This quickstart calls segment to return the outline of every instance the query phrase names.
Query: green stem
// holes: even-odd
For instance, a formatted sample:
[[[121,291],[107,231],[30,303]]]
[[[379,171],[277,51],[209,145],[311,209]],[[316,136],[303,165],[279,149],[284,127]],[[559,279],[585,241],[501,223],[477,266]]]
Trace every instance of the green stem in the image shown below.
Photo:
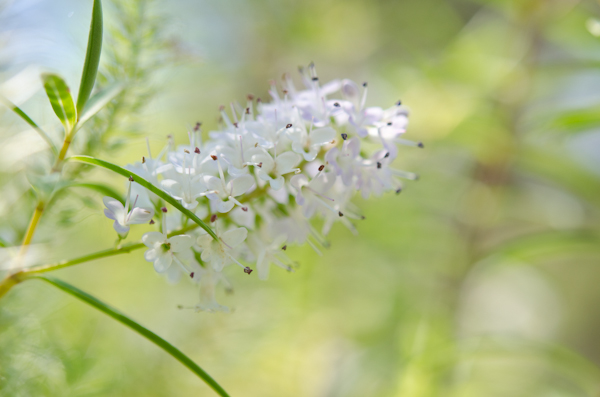
[[[127,253],[146,247],[143,243],[139,242],[110,249],[103,250],[76,258],[51,264],[36,266],[21,270],[10,275],[0,282],[0,298],[2,298],[13,286],[38,274],[44,273],[76,265],[98,259]],[[184,228],[172,232],[168,234],[169,237],[182,234],[197,228],[198,224],[193,224]]]
[[[229,397],[229,395],[212,377],[193,361],[178,349],[156,334],[105,303],[77,288],[63,281],[37,276],[31,278],[39,279],[50,284],[92,306],[118,321],[144,337],[168,353],[193,372],[218,394],[224,397]]]

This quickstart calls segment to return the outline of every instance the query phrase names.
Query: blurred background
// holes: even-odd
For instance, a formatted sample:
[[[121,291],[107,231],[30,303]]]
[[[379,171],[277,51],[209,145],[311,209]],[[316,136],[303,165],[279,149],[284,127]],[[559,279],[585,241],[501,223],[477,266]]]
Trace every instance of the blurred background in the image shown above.
[[[233,313],[200,313],[176,307],[196,304],[197,292],[192,284],[168,285],[137,252],[59,271],[54,274],[129,314],[188,354],[234,396],[405,396],[600,396],[600,37],[600,4],[591,0],[324,0],[285,1],[135,0],[113,3],[104,1],[106,32],[99,85],[122,79],[132,82],[129,91],[76,139],[75,149],[121,164],[137,161],[145,152],[145,136],[158,151],[168,133],[183,144],[187,126],[201,120],[206,130],[217,128],[218,107],[251,94],[267,99],[268,82],[314,60],[322,82],[339,77],[369,82],[369,105],[390,106],[400,98],[411,110],[411,124],[405,138],[424,142],[425,149],[402,147],[397,166],[420,174],[420,181],[407,184],[403,193],[358,202],[367,219],[358,225],[359,237],[337,224],[328,238],[332,245],[320,257],[308,247],[291,247],[288,254],[300,264],[295,274],[274,270],[266,283],[239,272],[229,272],[235,293],[218,297]],[[37,280],[17,286],[0,304],[0,395],[8,396],[213,396],[213,392],[172,357],[98,311]],[[91,1],[63,0],[0,0],[0,91],[50,131],[60,131],[39,81],[40,70],[60,73],[74,91],[78,85],[87,41]],[[34,206],[25,174],[45,146],[13,113],[0,108],[0,239],[4,273],[9,270],[10,247],[19,244]],[[32,263],[46,263],[113,246],[112,224],[103,218],[100,194],[79,190],[43,217],[29,258]],[[125,193],[121,180],[93,170],[81,178],[105,181]],[[128,240],[135,241],[143,232],[134,230]]]

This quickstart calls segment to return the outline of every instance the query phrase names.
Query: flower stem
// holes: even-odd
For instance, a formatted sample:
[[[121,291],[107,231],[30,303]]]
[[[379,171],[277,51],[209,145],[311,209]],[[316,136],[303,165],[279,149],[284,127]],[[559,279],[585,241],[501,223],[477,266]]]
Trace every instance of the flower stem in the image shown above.
[[[23,259],[27,252],[29,246],[31,242],[36,229],[45,207],[45,205],[42,201],[38,201],[38,202],[27,229],[22,243],[19,255],[19,261],[23,260]]]
[[[35,275],[52,271],[76,265],[98,259],[127,253],[145,247],[144,243],[138,242],[96,252],[73,259],[45,265],[35,266],[18,271],[8,276],[0,282],[0,298],[6,294],[13,286]],[[193,224],[189,226],[172,232],[168,234],[169,237],[182,234],[197,228],[198,224]]]

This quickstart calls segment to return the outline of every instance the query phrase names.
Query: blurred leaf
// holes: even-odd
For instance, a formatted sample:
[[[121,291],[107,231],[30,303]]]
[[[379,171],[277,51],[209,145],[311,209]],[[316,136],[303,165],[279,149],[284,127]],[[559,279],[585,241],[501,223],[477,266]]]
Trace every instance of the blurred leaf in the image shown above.
[[[74,104],[68,87],[62,78],[54,74],[43,74],[42,78],[45,90],[55,113],[65,128],[66,133],[70,133],[76,122],[77,116]]]
[[[77,110],[80,115],[83,111],[91,93],[96,79],[101,52],[102,45],[103,27],[102,5],[100,0],[94,0],[93,6],[92,15],[85,61],[77,100]]]
[[[0,101],[4,103],[5,105],[19,116],[28,124],[47,142],[54,154],[58,154],[58,151],[54,143],[48,135],[24,112],[17,106],[11,102],[6,98],[0,94]]]
[[[123,91],[124,84],[118,83],[110,86],[92,96],[81,113],[77,124],[77,128],[81,127],[82,125],[97,113],[104,107],[113,99]]]
[[[192,360],[168,342],[151,331],[136,322],[117,310],[85,292],[63,281],[36,276],[31,278],[40,279],[54,286],[71,295],[92,306],[128,327],[144,337],[171,355],[194,373],[221,396],[228,397],[227,393],[217,382]]]
[[[551,126],[561,131],[578,132],[588,131],[590,129],[600,126],[600,114],[598,109],[581,109],[562,113],[561,113],[551,121]]]
[[[89,164],[105,168],[126,177],[133,177],[134,181],[158,196],[170,204],[196,223],[211,235],[216,241],[218,238],[212,229],[192,212],[184,207],[176,200],[171,196],[162,190],[158,188],[140,176],[128,170],[114,164],[102,160],[87,156],[73,156],[66,159],[68,161],[75,161]]]

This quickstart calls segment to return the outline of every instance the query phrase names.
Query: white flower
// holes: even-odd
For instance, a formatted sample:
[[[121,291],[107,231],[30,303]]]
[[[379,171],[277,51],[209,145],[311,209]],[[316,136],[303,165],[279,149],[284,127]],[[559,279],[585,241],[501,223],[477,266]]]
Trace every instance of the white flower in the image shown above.
[[[208,234],[204,234],[198,237],[196,242],[199,247],[202,248],[201,259],[206,262],[210,263],[216,271],[221,271],[225,265],[233,261],[244,269],[248,273],[252,272],[249,268],[242,265],[232,256],[233,250],[241,244],[246,238],[248,234],[247,228],[239,227],[220,234],[217,231],[218,241]]]
[[[188,209],[194,209],[198,204],[197,198],[201,196],[206,192],[207,188],[203,180],[201,175],[192,176],[186,173],[177,173],[171,176],[171,179],[164,179],[161,183],[162,187],[174,198],[181,201],[183,206]]]
[[[178,235],[171,237],[167,236],[166,217],[163,215],[163,232],[148,232],[142,236],[142,242],[149,248],[144,255],[145,260],[149,262],[153,262],[154,268],[158,273],[162,273],[166,272],[174,261],[181,266],[185,273],[192,274],[176,255],[183,253],[189,250],[193,244],[193,238],[187,235]]]
[[[284,183],[283,175],[294,172],[298,170],[296,167],[301,160],[301,156],[296,153],[288,151],[280,154],[273,161],[273,157],[265,150],[261,148],[256,148],[252,153],[251,161],[258,165],[257,170],[257,174],[260,179],[267,181],[274,190],[278,190],[282,188]]]
[[[306,161],[313,161],[316,157],[321,147],[322,146],[332,142],[334,140],[336,133],[334,129],[330,127],[313,128],[312,124],[308,133],[304,123],[298,114],[292,125],[292,127],[286,130],[287,134],[292,141],[292,149],[293,151],[302,155]]]
[[[150,209],[135,207],[137,199],[133,203],[131,211],[129,211],[129,206],[131,191],[131,179],[130,182],[125,207],[120,201],[108,196],[103,197],[103,202],[106,207],[104,211],[105,216],[112,220],[114,220],[113,227],[121,239],[126,238],[131,224],[142,224],[150,221],[154,213],[153,209]]]
[[[218,162],[220,178],[212,176],[204,176],[203,179],[207,189],[207,196],[216,206],[217,211],[223,213],[229,212],[236,204],[242,207],[244,206],[234,197],[242,195],[250,189],[255,183],[254,178],[250,175],[242,175],[234,178],[226,183],[224,175],[218,159],[215,161]]]
[[[303,174],[293,176],[290,181],[291,186],[296,190],[296,195],[295,197],[296,203],[302,207],[302,212],[306,218],[311,218],[319,206],[323,206],[334,212],[337,212],[323,200],[333,201],[333,199],[325,195],[325,194],[335,182],[335,176],[331,173],[320,173],[309,182],[307,177]]]
[[[256,264],[259,279],[264,280],[268,278],[270,270],[270,265],[274,264],[288,271],[292,271],[292,268],[288,265],[284,264],[282,260],[283,259],[289,262],[289,259],[282,253],[286,248],[285,243],[288,237],[284,234],[281,234],[276,237],[269,243],[265,242],[255,234],[252,234],[250,240],[250,247],[257,257]]]

